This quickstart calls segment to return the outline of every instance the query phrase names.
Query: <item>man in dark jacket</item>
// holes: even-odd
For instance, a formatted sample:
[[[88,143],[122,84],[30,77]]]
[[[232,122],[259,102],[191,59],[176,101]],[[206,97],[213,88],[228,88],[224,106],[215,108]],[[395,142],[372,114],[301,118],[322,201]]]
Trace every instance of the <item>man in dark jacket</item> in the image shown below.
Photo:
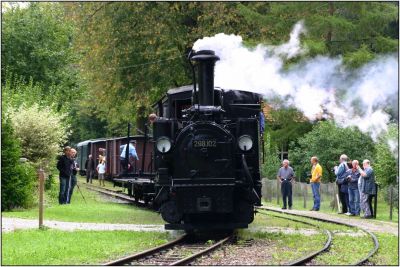
[[[86,174],[87,182],[85,183],[92,183],[92,179],[94,175],[94,172],[96,168],[95,163],[93,159],[91,153],[85,163]]]
[[[71,148],[68,146],[63,149],[64,154],[59,159],[57,163],[57,168],[59,171],[60,186],[59,199],[59,204],[65,204],[67,203],[68,191],[68,186],[70,182],[73,166],[73,162],[70,157],[71,157]]]
[[[335,175],[337,176],[336,181],[337,186],[338,184],[338,189],[339,199],[342,205],[342,211],[338,213],[344,213],[348,215],[350,215],[349,208],[348,189],[346,177],[346,173],[349,168],[347,164],[348,157],[344,154],[343,153],[340,157],[340,162],[339,166],[335,166],[334,171],[335,169]]]

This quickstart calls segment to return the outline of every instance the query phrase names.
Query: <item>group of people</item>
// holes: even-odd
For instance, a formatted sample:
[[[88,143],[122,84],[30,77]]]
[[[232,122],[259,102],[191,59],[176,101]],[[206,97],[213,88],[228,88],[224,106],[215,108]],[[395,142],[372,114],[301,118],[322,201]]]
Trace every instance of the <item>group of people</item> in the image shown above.
[[[350,216],[360,216],[361,210],[364,214],[363,218],[373,218],[372,199],[376,194],[377,188],[376,188],[374,172],[368,159],[363,160],[363,168],[359,167],[359,162],[355,160],[348,162],[348,156],[344,154],[340,156],[340,164],[334,168],[336,179],[339,189],[339,198],[342,205],[342,211],[340,212]]]
[[[57,168],[59,171],[60,186],[59,199],[59,204],[70,204],[70,203],[74,188],[77,184],[77,179],[76,175],[80,169],[79,165],[76,161],[76,157],[77,153],[76,149],[66,146],[63,150],[63,154],[58,160],[57,164]],[[100,187],[101,185],[105,186],[104,176],[106,171],[105,158],[100,156],[99,163],[95,168],[95,162],[90,154],[89,157],[86,161],[85,164],[87,179],[87,183],[92,183],[92,178],[94,177],[95,169],[98,173]]]
[[[106,157],[102,155],[99,155],[99,163],[96,167],[96,164],[91,154],[90,154],[87,159],[85,163],[86,177],[86,183],[92,183],[92,180],[95,174],[96,170],[98,174],[98,178],[100,186],[105,186],[105,182],[106,164]],[[103,150],[101,147],[99,150],[101,153]]]
[[[348,157],[344,154],[339,157],[340,164],[334,168],[339,194],[339,198],[342,205],[342,210],[338,213],[343,213],[349,216],[359,216],[362,210],[364,214],[363,218],[369,219],[373,217],[372,199],[376,192],[375,178],[373,170],[368,159],[363,160],[363,169],[359,166],[359,162],[355,160],[348,162]],[[295,174],[293,170],[289,165],[289,160],[283,160],[282,165],[277,174],[277,178],[281,185],[281,191],[283,199],[283,205],[282,209],[292,209],[292,184],[295,180]],[[322,168],[317,157],[313,156],[310,161],[312,166],[310,182],[312,190],[314,203],[311,211],[319,211],[320,207],[320,184],[322,176]]]

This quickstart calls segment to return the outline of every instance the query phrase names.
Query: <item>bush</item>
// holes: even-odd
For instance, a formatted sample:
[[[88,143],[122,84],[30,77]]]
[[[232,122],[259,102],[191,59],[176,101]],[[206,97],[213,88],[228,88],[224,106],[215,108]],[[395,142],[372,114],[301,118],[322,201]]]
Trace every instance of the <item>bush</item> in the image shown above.
[[[20,163],[19,159],[21,155],[21,150],[19,141],[15,138],[13,129],[9,118],[3,118],[2,115],[1,154],[1,162],[2,166],[1,171],[1,202],[1,210],[9,210],[16,207],[28,208],[33,202],[33,191],[36,175],[34,167],[29,163]]]
[[[377,182],[381,183],[381,186],[385,187],[389,185],[394,185],[398,180],[398,144],[397,138],[398,138],[398,124],[393,124],[389,126],[389,131],[385,134],[379,137],[378,142],[376,145],[375,163],[372,167],[374,168],[375,173]]]
[[[23,105],[18,108],[10,108],[9,114],[15,131],[15,135],[21,142],[22,155],[34,163],[38,168],[41,164],[47,173],[49,173],[50,166],[54,166],[56,157],[60,150],[60,147],[63,146],[67,139],[67,125],[62,122],[63,116],[53,112],[48,108],[40,108],[36,103],[31,106]]]

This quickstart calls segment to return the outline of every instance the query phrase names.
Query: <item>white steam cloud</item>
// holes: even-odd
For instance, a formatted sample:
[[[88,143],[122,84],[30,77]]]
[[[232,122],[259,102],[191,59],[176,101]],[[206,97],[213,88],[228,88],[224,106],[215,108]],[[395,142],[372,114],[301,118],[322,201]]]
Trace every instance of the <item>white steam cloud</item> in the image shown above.
[[[303,112],[311,120],[326,117],[334,120],[343,127],[356,126],[362,131],[370,134],[374,141],[382,132],[386,132],[390,117],[384,110],[394,100],[390,98],[397,97],[398,87],[398,58],[394,55],[383,55],[358,69],[352,71],[345,68],[341,57],[332,58],[324,56],[318,56],[298,63],[288,69],[284,67],[285,60],[299,56],[307,52],[306,48],[301,47],[300,36],[306,33],[303,23],[299,22],[294,26],[288,42],[278,46],[267,46],[259,45],[252,49],[244,47],[242,37],[234,35],[218,34],[213,37],[206,37],[195,42],[193,49],[197,51],[206,49],[213,50],[220,58],[215,67],[215,85],[223,88],[250,91],[262,94],[266,97],[280,97],[288,105],[293,105]]]

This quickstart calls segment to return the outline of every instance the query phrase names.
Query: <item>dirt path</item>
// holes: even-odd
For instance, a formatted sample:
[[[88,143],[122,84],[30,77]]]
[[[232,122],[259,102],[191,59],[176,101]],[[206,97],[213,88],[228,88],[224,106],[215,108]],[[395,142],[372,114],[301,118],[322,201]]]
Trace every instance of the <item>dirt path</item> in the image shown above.
[[[379,221],[372,219],[362,219],[358,217],[351,217],[344,215],[334,215],[320,212],[316,211],[311,211],[289,210],[283,210],[279,208],[266,206],[271,209],[279,211],[283,211],[288,214],[294,214],[312,216],[318,218],[335,220],[341,222],[347,223],[352,225],[357,226],[369,231],[376,232],[387,233],[392,234],[398,236],[399,230],[397,223]]]
[[[67,222],[49,220],[45,220],[44,225],[50,228],[62,230],[66,231],[83,230],[106,231],[122,230],[135,231],[153,231],[162,232],[167,231],[164,229],[164,225],[146,225],[124,224],[93,223]],[[38,220],[25,219],[15,218],[10,218],[2,217],[2,232],[8,232],[13,231],[19,229],[37,229],[39,224],[38,225]]]

